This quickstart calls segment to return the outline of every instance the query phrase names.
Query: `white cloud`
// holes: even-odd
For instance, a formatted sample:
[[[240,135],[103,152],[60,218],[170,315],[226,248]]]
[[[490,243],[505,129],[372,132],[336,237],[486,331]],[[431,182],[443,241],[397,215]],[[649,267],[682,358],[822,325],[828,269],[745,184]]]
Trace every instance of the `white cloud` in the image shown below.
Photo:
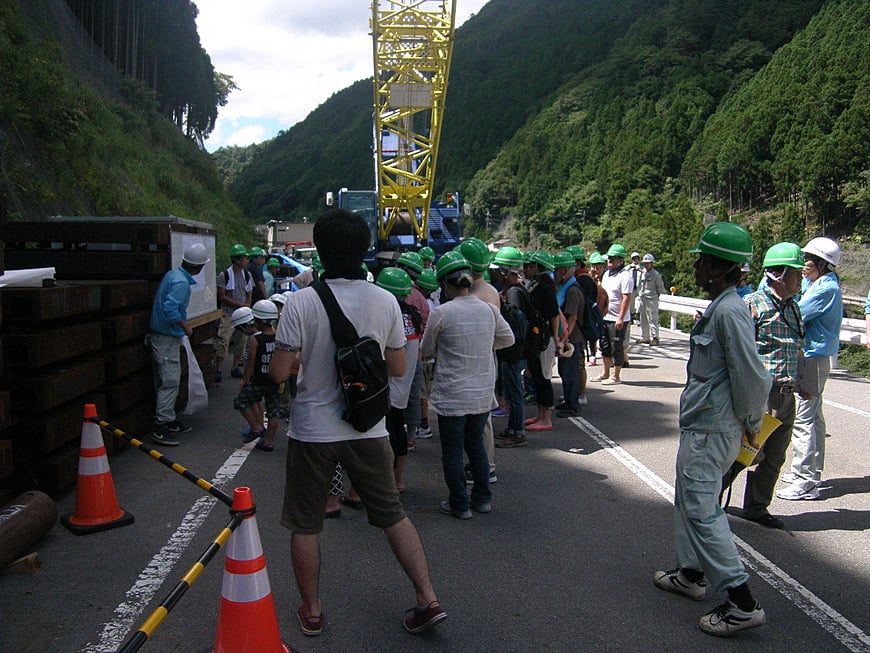
[[[300,121],[337,91],[372,75],[372,48],[369,26],[371,12],[369,0],[325,0],[310,3],[297,0],[197,0],[198,14],[197,23],[202,45],[209,54],[216,70],[232,76],[240,90],[231,93],[227,106],[220,108],[216,128],[206,143],[209,151],[225,145],[244,145],[265,140]],[[457,0],[457,26],[482,7],[488,0]]]

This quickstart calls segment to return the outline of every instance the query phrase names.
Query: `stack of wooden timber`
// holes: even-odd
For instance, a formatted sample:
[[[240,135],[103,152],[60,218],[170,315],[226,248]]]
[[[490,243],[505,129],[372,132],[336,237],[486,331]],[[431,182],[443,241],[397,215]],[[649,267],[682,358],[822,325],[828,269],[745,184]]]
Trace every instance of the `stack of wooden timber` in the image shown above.
[[[171,267],[170,231],[198,229],[176,224],[11,222],[6,225],[6,268],[56,267],[58,280],[52,288],[0,288],[0,500],[26,490],[40,490],[55,497],[75,487],[84,403],[96,403],[99,415],[137,438],[148,439],[154,407],[150,353],[144,342],[153,299],[162,276]],[[207,383],[214,377],[212,336],[219,311],[191,320],[195,330],[190,342]],[[109,454],[121,449],[115,436],[103,434]],[[186,364],[178,402],[179,408],[186,403]]]

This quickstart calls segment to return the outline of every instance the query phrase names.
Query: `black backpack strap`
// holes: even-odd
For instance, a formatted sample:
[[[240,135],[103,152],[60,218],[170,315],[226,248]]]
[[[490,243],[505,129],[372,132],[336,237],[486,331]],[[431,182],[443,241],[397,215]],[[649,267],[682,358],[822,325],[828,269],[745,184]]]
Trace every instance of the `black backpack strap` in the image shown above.
[[[353,325],[345,315],[341,309],[332,291],[325,281],[318,280],[311,284],[319,296],[329,317],[332,336],[338,347],[346,347],[350,346],[359,339],[358,333]]]

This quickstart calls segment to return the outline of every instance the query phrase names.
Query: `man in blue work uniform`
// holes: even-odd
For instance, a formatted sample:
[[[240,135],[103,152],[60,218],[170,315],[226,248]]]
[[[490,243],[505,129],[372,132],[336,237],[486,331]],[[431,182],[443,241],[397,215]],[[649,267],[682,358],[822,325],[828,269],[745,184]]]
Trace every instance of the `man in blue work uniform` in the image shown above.
[[[194,277],[200,273],[209,259],[204,245],[197,243],[187,247],[184,252],[181,266],[166,273],[161,282],[154,300],[150,322],[150,332],[147,339],[152,353],[156,400],[156,406],[152,438],[155,442],[168,446],[179,445],[178,434],[188,432],[192,429],[176,419],[174,407],[178,392],[181,374],[180,352],[182,337],[192,335],[192,330],[187,321],[187,310],[191,294],[191,287],[197,283]]]
[[[752,257],[752,241],[748,232],[737,224],[724,222],[711,224],[701,237],[698,247],[691,251],[699,255],[695,265],[695,284],[708,292],[711,303],[692,329],[686,384],[680,399],[680,443],[676,463],[675,504],[675,536],[678,567],[670,571],[658,571],[653,575],[656,587],[700,601],[704,599],[708,582],[716,592],[727,592],[727,601],[701,617],[698,626],[707,634],[723,636],[765,624],[765,613],[750,592],[747,574],[737,552],[726,516],[718,502],[723,476],[737,457],[744,433],[751,442],[759,431],[772,379],[762,363],[755,346],[753,321],[747,308],[736,292],[742,264]]]

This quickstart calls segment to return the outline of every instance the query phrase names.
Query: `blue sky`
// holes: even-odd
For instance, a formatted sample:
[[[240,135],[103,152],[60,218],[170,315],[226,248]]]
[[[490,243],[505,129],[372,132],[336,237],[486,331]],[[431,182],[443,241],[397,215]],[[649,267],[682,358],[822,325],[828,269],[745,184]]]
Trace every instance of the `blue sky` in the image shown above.
[[[303,119],[333,94],[356,81],[372,76],[372,48],[369,26],[371,12],[369,0],[323,0],[319,2],[292,0],[196,0],[199,11],[197,22],[202,45],[209,54],[216,71],[231,75],[240,89],[231,94],[227,106],[220,108],[216,128],[205,144],[209,151],[228,145],[248,145],[269,139]],[[457,27],[481,8],[488,0],[457,0]]]

